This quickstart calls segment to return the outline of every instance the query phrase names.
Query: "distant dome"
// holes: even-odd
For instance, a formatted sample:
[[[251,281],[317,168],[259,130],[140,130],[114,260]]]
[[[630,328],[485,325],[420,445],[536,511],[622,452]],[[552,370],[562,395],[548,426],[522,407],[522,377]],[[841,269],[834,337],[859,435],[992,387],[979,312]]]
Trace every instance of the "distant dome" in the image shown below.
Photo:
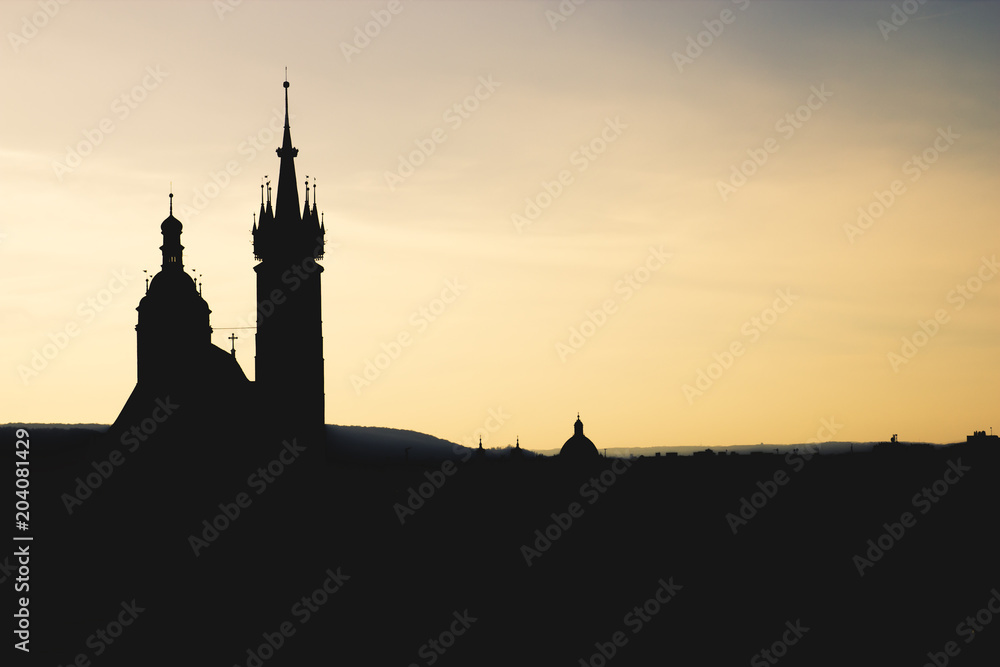
[[[565,442],[560,452],[560,456],[566,456],[572,458],[582,458],[598,457],[599,453],[593,442],[583,434],[583,425],[579,415],[574,425],[574,435]]]

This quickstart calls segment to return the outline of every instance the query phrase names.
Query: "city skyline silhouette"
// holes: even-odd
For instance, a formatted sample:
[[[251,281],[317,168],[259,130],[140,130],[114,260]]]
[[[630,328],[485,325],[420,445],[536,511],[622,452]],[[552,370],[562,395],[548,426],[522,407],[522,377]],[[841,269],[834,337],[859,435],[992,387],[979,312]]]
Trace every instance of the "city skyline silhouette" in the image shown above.
[[[946,443],[995,424],[989,368],[997,366],[995,227],[983,202],[990,192],[993,133],[988,37],[993,5],[960,4],[947,11],[918,11],[895,29],[892,6],[722,2],[719,6],[592,3],[563,18],[558,7],[529,3],[471,5],[443,18],[434,8],[403,9],[362,49],[353,42],[383,8],[348,3],[314,7],[257,3],[232,9],[183,4],[160,16],[162,30],[143,47],[128,23],[160,6],[154,3],[128,14],[60,11],[28,41],[9,47],[11,87],[20,91],[5,139],[10,191],[0,250],[10,266],[11,294],[6,421],[111,424],[134,381],[131,332],[135,304],[160,264],[158,222],[173,183],[175,217],[184,223],[185,265],[212,306],[213,344],[236,355],[249,379],[254,379],[256,300],[245,262],[262,183],[280,180],[273,154],[283,136],[284,100],[272,92],[288,66],[297,141],[304,145],[296,180],[325,211],[325,411],[329,423],[411,429],[470,446],[492,408],[512,415],[486,446],[512,444],[518,434],[540,449],[561,446],[566,420],[580,410],[601,447],[735,445],[807,442],[831,417],[842,426],[835,439],[880,442],[896,431],[906,440]],[[85,34],[110,44],[120,34],[132,34],[113,63],[68,57],[72,71],[51,67],[61,54],[86,53]],[[185,34],[193,25],[214,35],[192,50],[165,36]],[[13,7],[13,34],[34,31],[33,16]],[[248,65],[233,72],[226,53],[241,54]],[[78,389],[97,373],[106,379],[81,396]],[[82,66],[103,74],[85,87]],[[436,47],[411,57],[432,34]]]
[[[1000,435],[994,434],[1000,355],[997,230],[987,199],[996,177],[995,33],[1000,7],[985,3],[594,2],[144,3],[118,7],[42,1],[8,6],[11,107],[0,163],[9,186],[0,235],[7,284],[7,382],[0,395],[0,436],[13,450],[8,550],[0,555],[0,585],[10,591],[13,664],[90,665],[512,665],[991,665],[1000,653],[1000,587],[994,542]]]

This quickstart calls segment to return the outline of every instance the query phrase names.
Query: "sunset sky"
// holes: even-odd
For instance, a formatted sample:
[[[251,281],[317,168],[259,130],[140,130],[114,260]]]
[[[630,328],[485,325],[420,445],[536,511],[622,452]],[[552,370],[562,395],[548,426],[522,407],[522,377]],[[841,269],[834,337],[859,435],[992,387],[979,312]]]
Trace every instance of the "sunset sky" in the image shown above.
[[[160,261],[161,229],[172,183],[175,215],[183,224],[184,266],[201,274],[217,345],[229,351],[231,328],[254,326],[255,273],[250,233],[264,175],[276,186],[286,66],[298,179],[314,178],[327,232],[323,294],[327,423],[413,429],[460,443],[486,431],[485,446],[560,447],[579,413],[597,447],[757,444],[819,440],[956,442],[974,430],[1000,428],[1000,237],[996,201],[1000,170],[1000,4],[987,2],[769,2],[535,1],[267,2],[255,0],[108,2],[42,0],[0,3],[3,122],[0,126],[0,313],[3,329],[0,422],[112,423],[136,380],[136,306]],[[235,329],[237,358],[253,380],[254,331]]]

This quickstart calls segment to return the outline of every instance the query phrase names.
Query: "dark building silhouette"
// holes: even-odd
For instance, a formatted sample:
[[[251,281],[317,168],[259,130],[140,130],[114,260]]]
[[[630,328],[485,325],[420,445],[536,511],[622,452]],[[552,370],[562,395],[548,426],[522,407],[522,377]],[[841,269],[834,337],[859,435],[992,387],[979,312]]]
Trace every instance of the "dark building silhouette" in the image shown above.
[[[233,414],[239,405],[244,409],[253,402],[253,387],[234,357],[211,343],[210,309],[192,277],[184,271],[181,237],[183,225],[173,214],[171,193],[170,213],[160,226],[163,237],[161,270],[147,283],[146,292],[138,304],[137,343],[137,382],[112,428],[126,428],[147,418],[158,401],[183,402],[192,424],[203,424]]]
[[[324,372],[320,284],[323,268],[315,262],[323,256],[325,228],[319,217],[314,199],[310,209],[308,180],[306,186],[304,208],[300,211],[294,162],[299,150],[292,146],[288,116],[288,81],[285,81],[285,121],[282,145],[276,152],[281,160],[275,205],[272,211],[269,186],[266,201],[262,198],[259,218],[252,230],[257,279],[256,381],[263,407],[279,420],[301,432],[319,436],[325,422],[324,399]]]
[[[138,307],[137,342],[137,384],[112,428],[125,427],[143,420],[157,400],[168,396],[183,403],[192,425],[240,419],[251,421],[256,435],[268,438],[299,438],[304,441],[323,442],[325,421],[320,276],[323,269],[315,261],[323,256],[325,230],[314,200],[310,206],[307,181],[304,210],[300,213],[294,165],[297,149],[291,146],[286,80],[285,87],[285,123],[282,147],[277,150],[280,166],[276,208],[272,209],[269,186],[252,230],[257,279],[257,329],[256,382],[250,382],[234,356],[211,343],[210,309],[194,279],[183,270],[182,223],[173,216],[172,192],[169,216],[160,224],[163,237],[161,270],[152,278]]]
[[[574,435],[566,441],[560,451],[560,456],[564,456],[571,459],[587,459],[596,458],[600,456],[596,447],[592,441],[583,434],[583,425],[578,413],[578,417],[574,425]]]
[[[991,443],[996,444],[1000,444],[1000,435],[988,434],[984,431],[974,431],[973,435],[967,436],[967,443],[984,444]]]
[[[180,241],[182,223],[173,216],[171,192],[170,213],[160,226],[163,237],[161,271],[154,276],[138,306],[137,345],[138,383],[171,384],[191,372],[189,360],[199,356],[205,347],[211,345],[212,328],[209,323],[210,308],[198,291],[194,279],[183,270],[183,247]]]

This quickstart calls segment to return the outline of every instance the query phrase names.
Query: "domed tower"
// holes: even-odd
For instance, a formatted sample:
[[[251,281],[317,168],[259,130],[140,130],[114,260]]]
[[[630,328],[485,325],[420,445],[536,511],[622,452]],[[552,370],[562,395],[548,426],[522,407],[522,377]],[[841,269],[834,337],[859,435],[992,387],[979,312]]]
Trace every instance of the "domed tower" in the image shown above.
[[[280,159],[279,176],[273,212],[268,183],[266,204],[262,199],[260,218],[253,228],[254,255],[259,262],[254,268],[257,280],[256,384],[265,408],[276,420],[283,437],[295,434],[305,437],[320,434],[325,423],[324,394],[324,369],[321,306],[321,275],[324,269],[315,261],[323,258],[325,227],[318,218],[314,195],[311,209],[307,181],[304,209],[300,209],[294,162],[299,150],[291,145],[288,106],[289,82],[285,80],[285,120],[282,144],[276,151]]]
[[[170,213],[160,226],[163,238],[161,270],[152,278],[137,308],[138,314],[137,335],[138,383],[164,386],[180,380],[204,348],[211,343],[212,330],[209,322],[210,308],[200,294],[193,278],[184,272],[181,241],[182,223],[172,215],[172,193],[170,193]]]
[[[578,417],[574,425],[574,435],[564,443],[559,455],[574,459],[586,459],[599,457],[599,453],[593,442],[583,434],[583,425],[578,413]]]

